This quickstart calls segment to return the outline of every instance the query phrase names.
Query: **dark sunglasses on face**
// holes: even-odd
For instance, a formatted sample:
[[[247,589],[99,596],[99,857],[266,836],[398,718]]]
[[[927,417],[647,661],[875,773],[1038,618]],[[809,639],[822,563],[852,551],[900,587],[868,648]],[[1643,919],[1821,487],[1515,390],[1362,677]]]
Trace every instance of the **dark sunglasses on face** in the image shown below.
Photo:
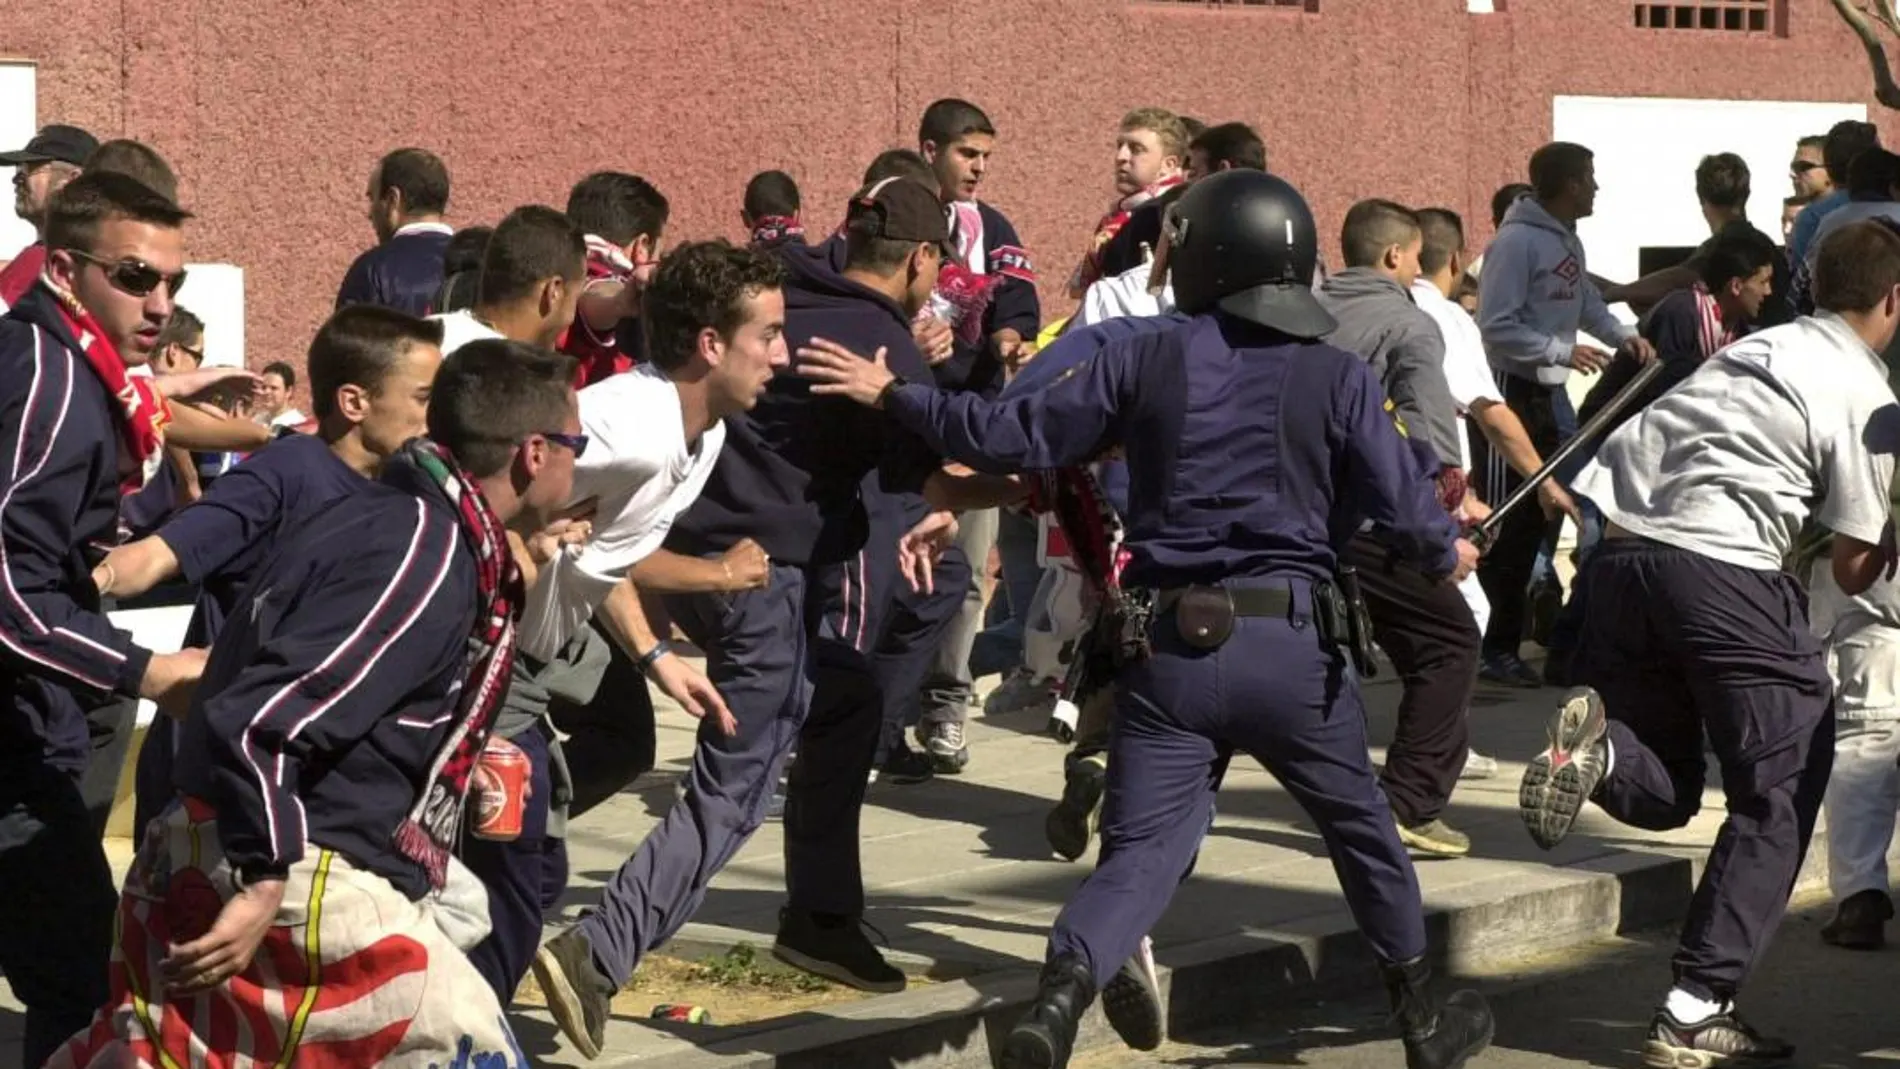
[[[1803,160],[1796,160],[1790,164],[1791,173],[1798,175],[1804,175],[1813,170],[1819,169],[1826,166],[1822,163]]]
[[[557,432],[545,431],[540,433],[540,437],[570,450],[577,460],[583,455],[589,442],[588,436],[581,434],[576,435]]]
[[[77,249],[66,249],[71,255],[101,267],[110,283],[116,288],[134,297],[146,297],[162,284],[167,286],[167,296],[175,296],[185,280],[187,272],[183,269],[167,274],[138,259],[107,260]]]

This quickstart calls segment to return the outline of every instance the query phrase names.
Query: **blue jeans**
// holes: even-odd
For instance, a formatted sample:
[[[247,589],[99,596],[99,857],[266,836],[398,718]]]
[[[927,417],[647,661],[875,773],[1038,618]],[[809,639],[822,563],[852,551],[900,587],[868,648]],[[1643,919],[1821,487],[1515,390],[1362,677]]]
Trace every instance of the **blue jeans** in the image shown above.
[[[1552,390],[1552,407],[1560,442],[1567,442],[1576,435],[1579,427],[1575,407],[1566,390]],[[1533,563],[1531,584],[1533,588],[1542,583],[1560,583],[1554,568],[1556,539],[1554,535],[1540,549]],[[1589,460],[1592,453],[1582,451],[1567,460],[1553,475],[1558,481],[1567,486]]]
[[[1034,517],[1002,509],[999,513],[996,541],[1002,572],[1002,597],[992,597],[985,615],[985,629],[974,638],[970,660],[971,678],[1007,672],[1023,662],[1023,628],[1031,609],[1043,573],[1037,562],[1038,521]]]

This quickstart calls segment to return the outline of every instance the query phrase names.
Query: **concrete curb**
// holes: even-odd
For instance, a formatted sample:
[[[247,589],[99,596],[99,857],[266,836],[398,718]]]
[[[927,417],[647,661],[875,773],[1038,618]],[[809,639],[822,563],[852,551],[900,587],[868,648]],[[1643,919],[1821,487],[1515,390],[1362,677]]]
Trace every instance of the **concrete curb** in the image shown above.
[[[1033,969],[1002,970],[772,1021],[722,1030],[716,1041],[688,1050],[604,1058],[595,1065],[647,1069],[949,1069],[990,1069],[993,1050],[1036,991]],[[1686,908],[1706,852],[1698,848],[1695,856],[1610,851],[1580,864],[1516,879],[1511,893],[1499,896],[1495,880],[1479,881],[1440,895],[1427,921],[1434,953],[1451,972],[1480,969],[1625,933],[1675,924]],[[1249,1019],[1263,1006],[1364,994],[1378,984],[1372,954],[1342,908],[1269,932],[1252,932],[1164,950],[1161,980],[1173,1035]],[[696,927],[683,933],[685,949],[718,948],[755,937],[734,930]],[[1818,834],[1795,889],[1798,894],[1825,887],[1825,838]],[[1119,1042],[1096,1009],[1084,1020],[1077,1051]]]

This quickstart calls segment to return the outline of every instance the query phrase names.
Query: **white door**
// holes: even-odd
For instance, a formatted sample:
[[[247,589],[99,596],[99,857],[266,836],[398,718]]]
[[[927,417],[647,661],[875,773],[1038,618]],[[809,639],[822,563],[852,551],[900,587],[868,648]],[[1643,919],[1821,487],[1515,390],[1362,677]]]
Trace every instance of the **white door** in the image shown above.
[[[1736,152],[1748,163],[1751,175],[1750,222],[1779,240],[1782,201],[1793,192],[1787,172],[1799,138],[1824,133],[1837,121],[1866,119],[1865,103],[1800,102],[1558,96],[1554,100],[1554,137],[1593,149],[1600,188],[1593,216],[1578,224],[1592,273],[1620,283],[1635,278],[1641,247],[1696,246],[1709,237],[1695,194],[1694,170],[1704,155]]]

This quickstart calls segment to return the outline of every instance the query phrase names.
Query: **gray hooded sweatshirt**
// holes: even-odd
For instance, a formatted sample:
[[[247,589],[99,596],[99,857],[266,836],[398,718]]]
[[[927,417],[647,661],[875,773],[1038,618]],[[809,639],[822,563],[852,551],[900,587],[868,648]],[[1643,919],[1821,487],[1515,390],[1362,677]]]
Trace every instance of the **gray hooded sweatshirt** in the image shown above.
[[[1534,197],[1524,196],[1509,208],[1494,241],[1486,253],[1480,281],[1479,325],[1491,367],[1501,372],[1547,386],[1561,386],[1567,379],[1579,328],[1608,345],[1618,346],[1637,333],[1610,313],[1599,291],[1588,277],[1583,247],[1574,230],[1549,213]]]
[[[1368,360],[1408,433],[1429,443],[1442,464],[1455,467],[1461,464],[1457,406],[1450,393],[1444,370],[1445,344],[1438,327],[1397,281],[1371,268],[1348,268],[1326,279],[1317,292],[1318,299],[1338,322],[1338,328],[1324,341]]]

